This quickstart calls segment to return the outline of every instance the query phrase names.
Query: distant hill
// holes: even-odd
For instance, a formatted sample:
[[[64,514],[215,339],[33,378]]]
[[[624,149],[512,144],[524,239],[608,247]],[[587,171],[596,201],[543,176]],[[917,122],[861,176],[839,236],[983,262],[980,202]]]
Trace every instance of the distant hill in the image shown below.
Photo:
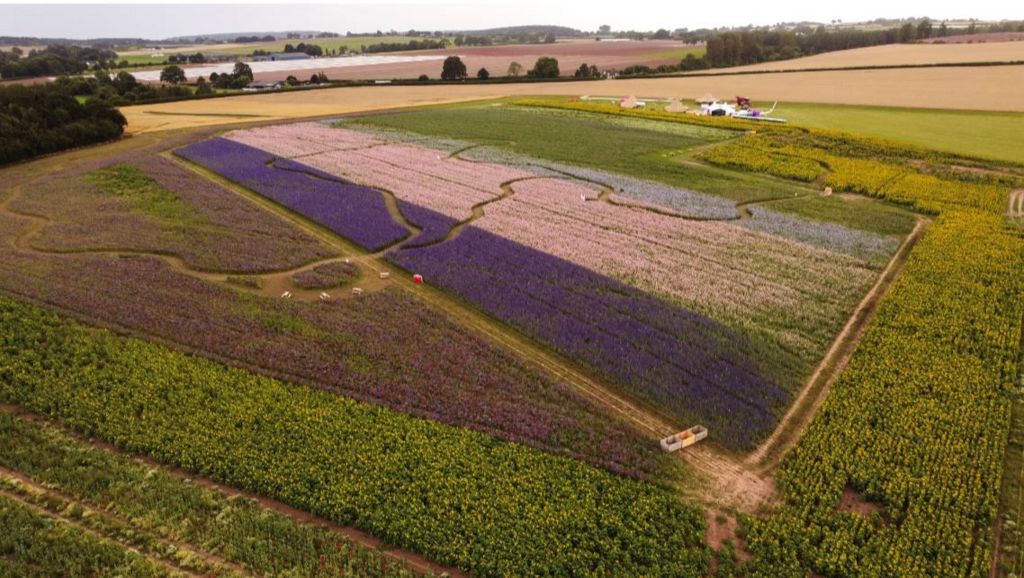
[[[192,35],[186,35],[163,39],[159,42],[170,43],[191,43],[198,38],[218,42],[229,42],[239,37],[264,36],[273,36],[277,39],[284,39],[290,34],[298,34],[304,37],[311,34],[315,36],[323,31],[306,30],[306,31],[292,30],[288,31],[253,31]]]
[[[569,27],[550,25],[525,25],[521,26],[515,26],[494,28],[478,30],[469,30],[447,31],[452,34],[464,34],[478,36],[505,36],[532,35],[553,33],[557,36],[579,36],[584,34],[580,31]]]
[[[154,41],[137,38],[106,38],[84,39],[50,38],[0,36],[0,46],[10,46],[15,45],[20,46],[65,45],[98,46],[132,45],[152,42]]]

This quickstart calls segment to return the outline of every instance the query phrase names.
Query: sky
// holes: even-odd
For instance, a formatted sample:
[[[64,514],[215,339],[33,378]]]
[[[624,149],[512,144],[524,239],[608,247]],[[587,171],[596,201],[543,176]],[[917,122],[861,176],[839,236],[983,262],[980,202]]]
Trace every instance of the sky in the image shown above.
[[[316,4],[299,4],[238,2],[217,4],[182,2],[176,4],[131,2],[92,4],[86,2],[17,4],[0,0],[0,36],[62,37],[67,38],[138,37],[155,39],[217,33],[298,30],[312,30],[338,32],[474,29],[533,24],[555,24],[591,31],[606,23],[616,30],[645,30],[770,24],[787,21],[848,22],[907,17],[1002,19],[1024,20],[1024,1],[978,0],[970,3],[927,0],[859,0],[855,2],[808,2],[804,0],[779,0],[757,4],[764,8],[751,8],[749,4],[684,2],[679,0],[646,0],[635,4],[622,0],[562,0],[510,2],[506,0],[462,0],[459,4],[416,0],[353,3],[341,1]]]

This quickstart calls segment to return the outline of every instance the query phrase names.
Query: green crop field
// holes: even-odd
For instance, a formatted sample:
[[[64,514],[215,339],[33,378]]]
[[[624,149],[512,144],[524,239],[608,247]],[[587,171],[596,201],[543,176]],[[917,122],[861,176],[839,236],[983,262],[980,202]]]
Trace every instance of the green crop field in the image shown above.
[[[658,51],[643,55],[643,59],[684,59],[686,55],[691,54],[696,58],[700,58],[705,54],[706,50],[705,46],[694,46],[668,50]]]
[[[1024,162],[1024,148],[1021,144],[1021,137],[1024,133],[1024,113],[915,109],[859,106],[780,103],[774,114],[797,125],[838,130],[861,135],[877,137],[950,152],[1005,161]],[[759,103],[769,107],[771,103]]]

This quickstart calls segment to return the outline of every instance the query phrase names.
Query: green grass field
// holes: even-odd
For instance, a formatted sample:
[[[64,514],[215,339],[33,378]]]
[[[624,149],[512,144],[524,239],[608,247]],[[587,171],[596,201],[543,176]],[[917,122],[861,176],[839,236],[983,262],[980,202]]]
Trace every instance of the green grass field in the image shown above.
[[[695,46],[691,47],[685,47],[676,49],[659,51],[644,55],[643,58],[652,59],[660,59],[665,58],[680,59],[684,58],[687,54],[692,54],[697,58],[701,58],[705,53],[707,49],[703,46]]]
[[[1014,162],[1024,162],[1024,117],[1023,113],[893,108],[882,107],[779,103],[774,115],[798,125],[839,130],[857,134],[882,138],[961,154]]]

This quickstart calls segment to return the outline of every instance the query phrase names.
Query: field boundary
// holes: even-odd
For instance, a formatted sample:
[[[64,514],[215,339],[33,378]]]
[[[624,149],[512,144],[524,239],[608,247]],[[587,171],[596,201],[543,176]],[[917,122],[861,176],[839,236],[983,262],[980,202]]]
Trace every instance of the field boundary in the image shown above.
[[[0,494],[61,521],[81,528],[85,531],[119,545],[164,565],[171,564],[177,571],[197,576],[196,572],[182,567],[157,552],[143,551],[117,537],[99,529],[64,516],[62,512],[72,508],[81,510],[83,520],[97,518],[112,520],[128,526],[136,533],[150,537],[155,541],[203,560],[213,571],[228,569],[243,575],[253,574],[238,563],[228,561],[221,557],[179,539],[168,538],[150,530],[139,527],[130,520],[98,505],[73,497],[58,489],[51,488],[18,471],[0,465]],[[36,503],[29,495],[45,502],[46,506]],[[3,482],[18,489],[3,487]]]
[[[913,229],[905,238],[870,290],[861,300],[800,392],[769,437],[743,459],[744,463],[754,467],[762,473],[772,470],[798,441],[815,416],[835,381],[842,372],[870,323],[879,304],[902,271],[913,248],[922,237],[931,219],[920,216]]]

